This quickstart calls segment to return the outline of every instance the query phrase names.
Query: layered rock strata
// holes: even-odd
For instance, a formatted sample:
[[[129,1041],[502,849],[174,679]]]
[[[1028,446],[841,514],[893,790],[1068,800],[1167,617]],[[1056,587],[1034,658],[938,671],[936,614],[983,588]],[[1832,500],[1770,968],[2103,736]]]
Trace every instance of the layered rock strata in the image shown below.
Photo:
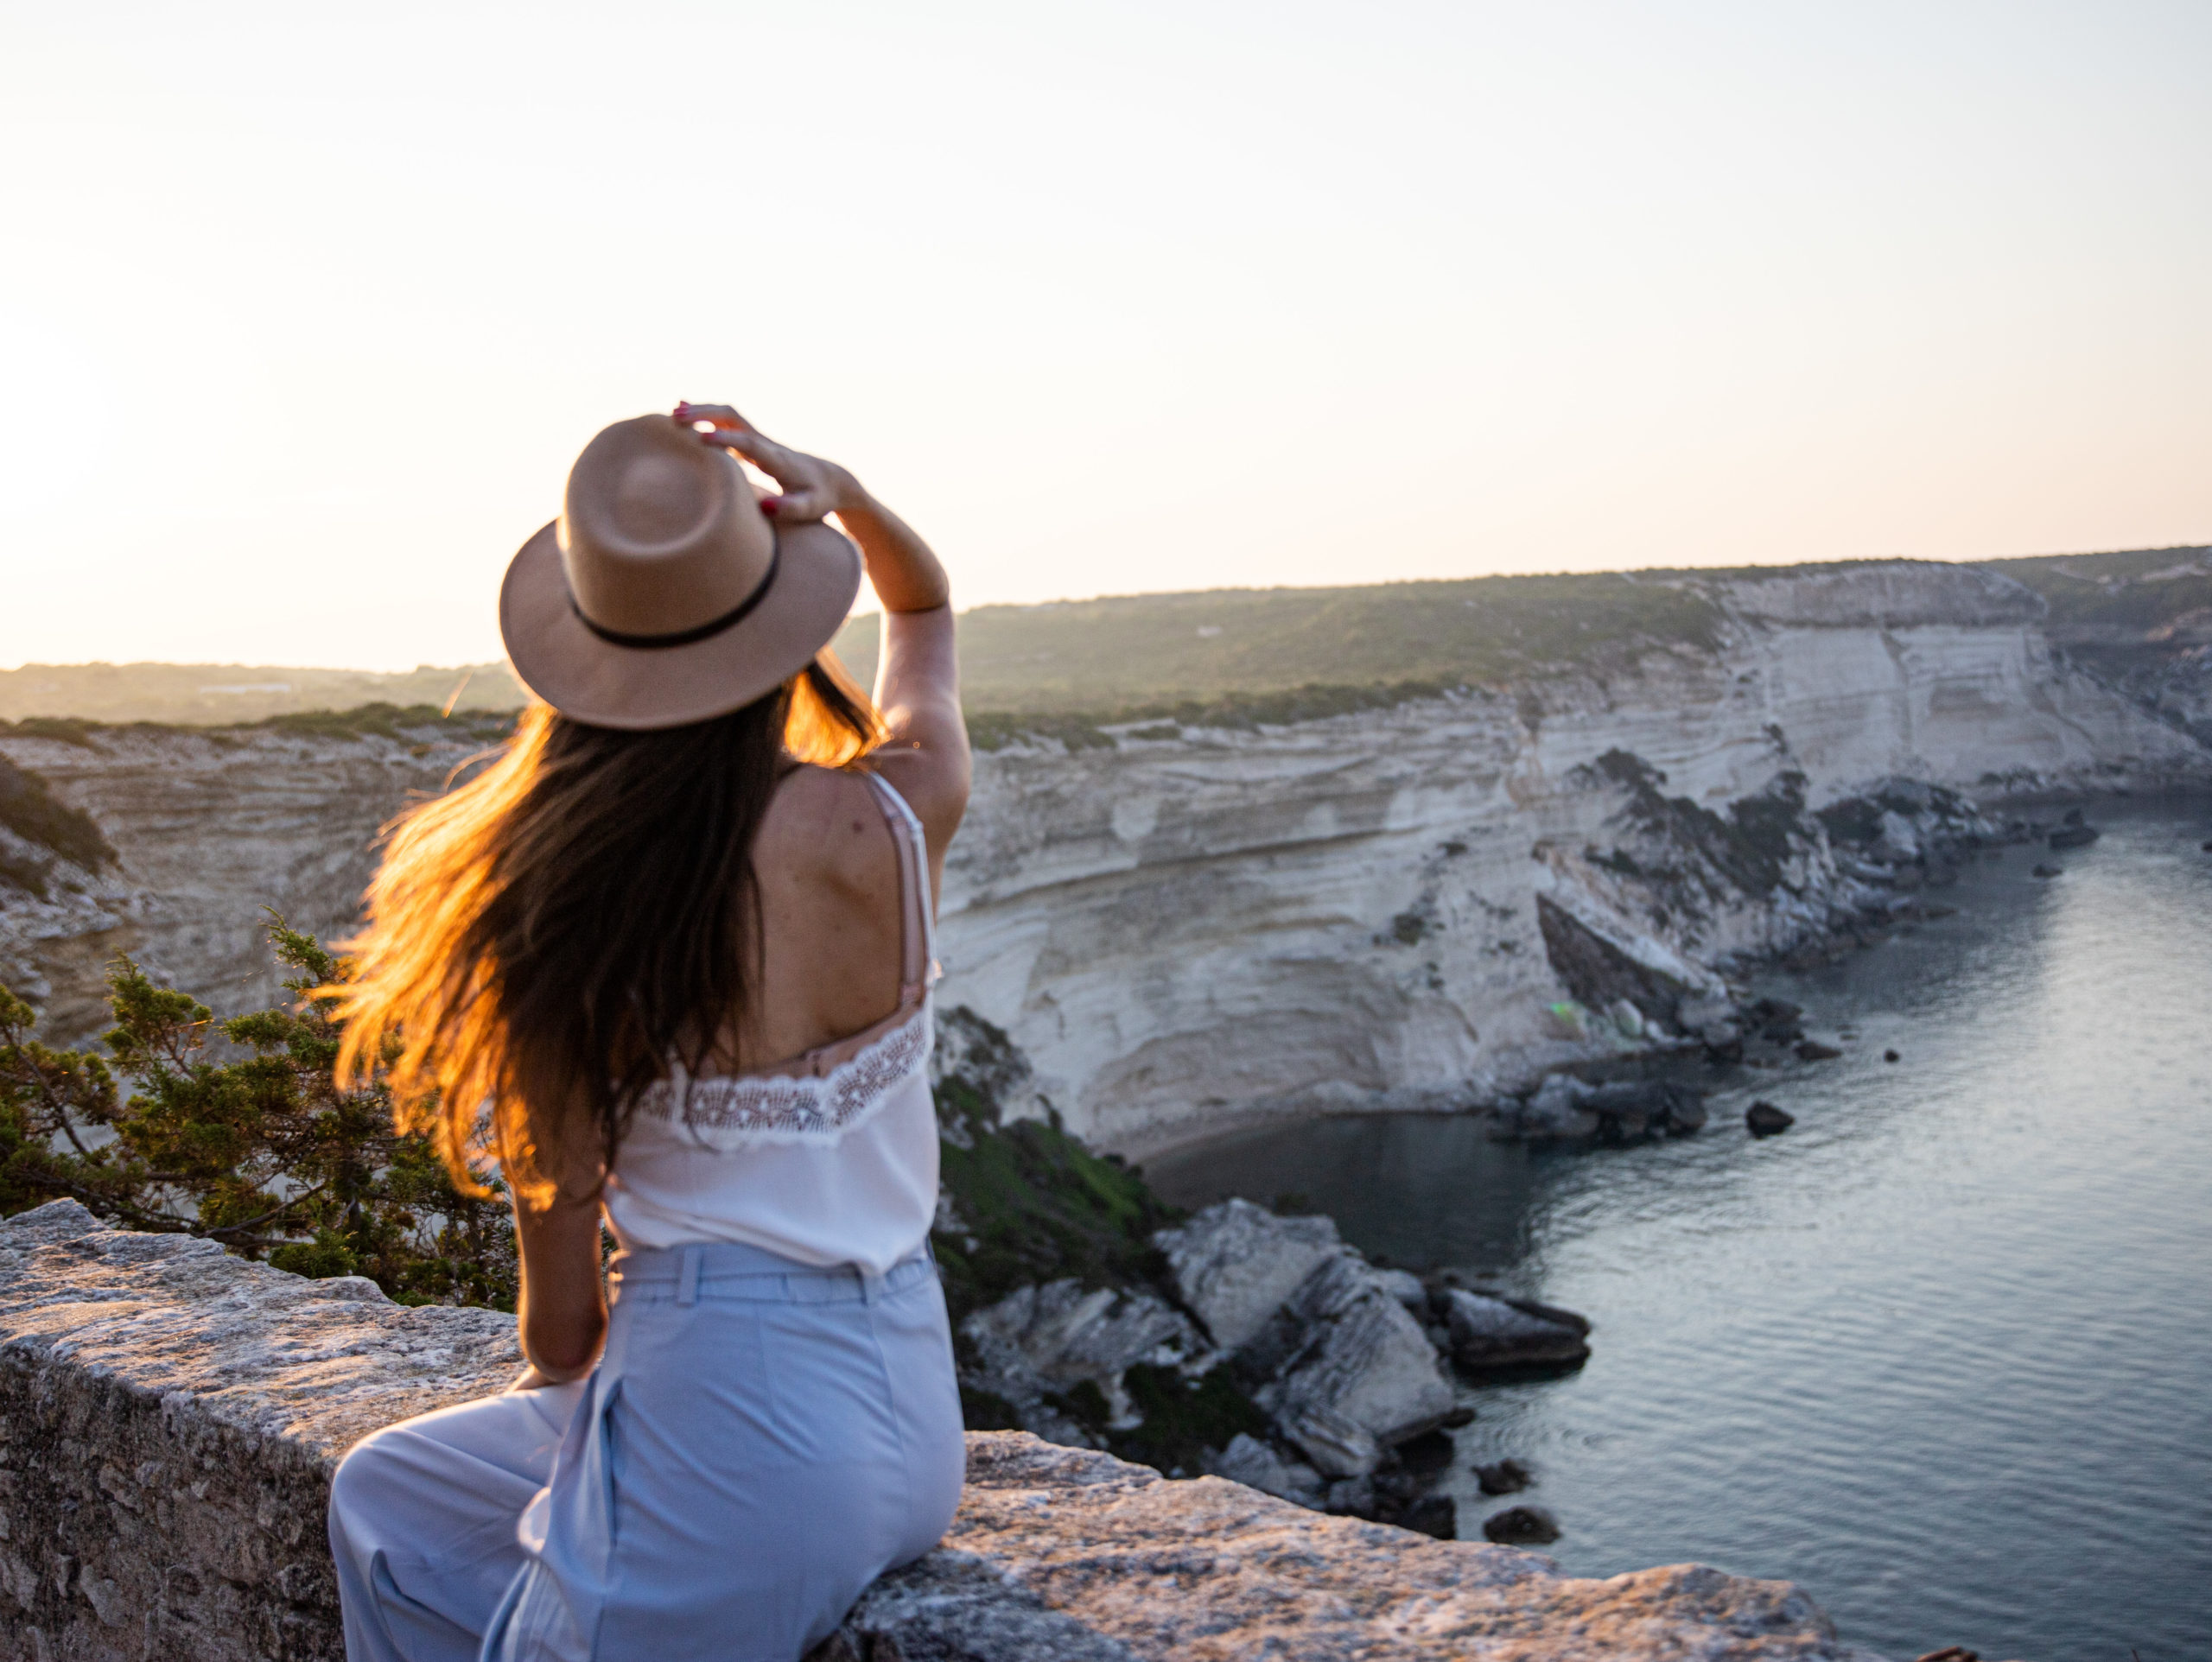
[[[1680,1009],[1725,998],[1721,974],[1745,957],[1815,949],[1905,891],[1888,821],[1862,847],[1821,814],[1898,781],[1973,797],[1993,815],[2008,796],[2212,782],[2212,755],[2182,721],[2158,718],[2052,647],[2040,598],[2006,577],[1968,568],[1895,562],[1732,577],[1656,574],[1637,580],[1697,589],[1719,608],[1716,644],[1655,646],[1618,674],[1573,667],[1295,725],[1234,729],[1129,722],[1074,749],[1056,738],[1015,742],[978,758],[974,805],[948,865],[943,901],[944,1003],[969,1005],[1006,1029],[1033,1062],[1031,1101],[1099,1147],[1133,1155],[1272,1117],[1344,1109],[1458,1108],[1522,1094],[1548,1072],[1694,1036]],[[0,979],[29,971],[51,983],[60,1037],[87,1031],[84,982],[113,947],[127,946],[219,1007],[273,998],[253,929],[264,903],[321,932],[341,931],[353,914],[372,830],[415,790],[434,788],[457,756],[383,738],[98,729],[82,743],[10,736],[0,750],[92,815],[119,854],[118,866],[48,902],[0,892]]]
[[[498,1388],[517,1364],[512,1319],[488,1311],[393,1306],[363,1282],[310,1282],[231,1258],[207,1243],[105,1229],[73,1202],[54,1202],[0,1224],[0,1658],[22,1662],[100,1662],[156,1653],[182,1662],[305,1662],[342,1655],[321,1523],[331,1466],[353,1439],[389,1420]],[[937,1658],[950,1662],[1131,1662],[1249,1658],[1321,1662],[1344,1658],[1706,1659],[1707,1662],[1862,1662],[1799,1589],[1687,1564],[1593,1581],[1560,1576],[1548,1559],[1510,1548],[1435,1542],[1377,1525],[1323,1517],[1215,1477],[1177,1482],[1102,1454],[1058,1448],[1018,1434],[970,1434],[969,1490],[943,1546],[866,1593],[816,1662]]]
[[[340,932],[357,917],[382,826],[410,802],[438,793],[497,727],[487,723],[475,737],[253,729],[199,731],[145,727],[98,728],[67,738],[8,739],[0,748],[111,835],[118,858],[113,865],[55,860],[41,895],[0,882],[0,981],[45,1008],[50,1037],[76,1040],[100,1025],[103,966],[119,952],[131,954],[160,979],[191,991],[222,1016],[274,1003],[281,994],[262,929],[266,908],[321,936]]]
[[[1717,651],[1656,650],[1619,679],[1564,675],[1259,733],[1132,728],[1110,749],[1013,748],[990,759],[948,873],[947,989],[1003,1023],[1034,1060],[1039,1090],[1086,1137],[1132,1155],[1274,1114],[1355,1108],[1461,1107],[1522,1088],[1558,1066],[1643,1045],[1643,1023],[1721,989],[1716,969],[1847,927],[1876,897],[1844,861],[1818,810],[1890,778],[1910,779],[1995,802],[2009,795],[2206,782],[2212,752],[2064,660],[2040,633],[2041,602],[2009,580],[1960,568],[1897,566],[1713,583],[1729,624]]]

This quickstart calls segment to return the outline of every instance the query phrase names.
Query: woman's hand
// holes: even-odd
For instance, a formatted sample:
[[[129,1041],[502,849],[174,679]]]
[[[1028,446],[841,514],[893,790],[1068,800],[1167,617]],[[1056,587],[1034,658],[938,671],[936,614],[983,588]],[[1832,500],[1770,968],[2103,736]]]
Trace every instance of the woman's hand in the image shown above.
[[[766,472],[782,488],[782,495],[762,499],[761,511],[779,519],[796,523],[819,521],[830,513],[857,508],[867,500],[866,493],[849,471],[832,462],[791,449],[766,438],[729,405],[694,405],[687,402],[677,404],[672,418],[688,427],[712,422],[714,430],[699,435],[703,441],[733,451]]]

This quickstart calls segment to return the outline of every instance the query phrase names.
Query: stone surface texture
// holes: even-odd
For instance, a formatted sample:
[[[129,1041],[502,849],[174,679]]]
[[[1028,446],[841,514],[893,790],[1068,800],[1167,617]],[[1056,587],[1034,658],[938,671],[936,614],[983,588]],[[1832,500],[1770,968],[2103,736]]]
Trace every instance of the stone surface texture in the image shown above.
[[[1204,1322],[1216,1343],[1224,1351],[1236,1351],[1257,1338],[1283,1304],[1316,1268],[1344,1251],[1333,1221],[1325,1216],[1282,1217],[1246,1201],[1236,1198],[1211,1208],[1190,1223],[1159,1232],[1153,1239],[1166,1256],[1183,1302]]]
[[[194,1240],[108,1230],[72,1202],[54,1202],[0,1224],[0,1657],[10,1662],[299,1662],[341,1655],[322,1521],[330,1467],[355,1437],[391,1419],[500,1387],[516,1366],[512,1320],[489,1312],[393,1306],[360,1282],[310,1282],[236,1259]],[[1595,1581],[1561,1576],[1545,1557],[1487,1545],[1442,1543],[1377,1525],[1323,1516],[1214,1476],[1176,1482],[1102,1454],[1059,1448],[1020,1433],[973,1433],[963,1508],[940,1550],[870,1589],[816,1662],[1201,1662],[1480,1658],[1528,1662],[1694,1658],[1707,1662],[1872,1662],[1839,1642],[1815,1603],[1796,1587],[1683,1565]]]
[[[331,1464],[360,1435],[402,1418],[503,1388],[519,1367],[512,1318],[492,1311],[402,1308],[360,1278],[313,1281],[231,1257],[213,1241],[110,1230],[74,1202],[59,1201],[0,1223],[0,1658],[33,1662],[127,1658],[306,1659],[342,1657],[323,1519]]]
[[[1380,1448],[1399,1444],[1437,1427],[1453,1407],[1452,1390],[1418,1320],[1363,1259],[1348,1251],[1323,1261],[1283,1305],[1295,1336],[1295,1348],[1255,1399],[1277,1414],[1288,1428],[1321,1412],[1351,1422]],[[1371,1459],[1338,1469],[1303,1439],[1300,1444],[1319,1469],[1333,1476],[1363,1476],[1374,1468]]]
[[[1135,1364],[1176,1368],[1191,1380],[1226,1365],[1272,1419],[1279,1448],[1242,1435],[1208,1467],[1217,1475],[1253,1474],[1255,1485],[1274,1494],[1319,1500],[1320,1478],[1364,1479],[1385,1462],[1388,1450],[1437,1427],[1454,1407],[1453,1390],[1417,1311],[1427,1313],[1427,1291],[1416,1277],[1378,1270],[1340,1240],[1332,1220],[1317,1216],[1281,1217],[1241,1199],[1230,1199],[1152,1237],[1168,1268],[1166,1291],[1204,1324],[1204,1331],[1154,1290],[1089,1288],[1071,1278],[1020,1289],[965,1319],[961,1330],[969,1347],[963,1382],[1006,1400],[1024,1428],[1054,1442],[1086,1449],[1099,1443],[1063,1411],[1058,1395],[1087,1380],[1103,1391],[1116,1430],[1139,1423],[1123,1374]]]

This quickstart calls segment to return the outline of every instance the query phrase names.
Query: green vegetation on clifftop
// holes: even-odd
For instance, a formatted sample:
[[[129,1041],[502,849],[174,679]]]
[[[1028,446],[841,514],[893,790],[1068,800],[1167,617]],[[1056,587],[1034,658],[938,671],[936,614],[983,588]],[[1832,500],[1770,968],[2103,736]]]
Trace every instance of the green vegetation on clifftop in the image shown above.
[[[959,617],[965,701],[979,741],[991,748],[1021,733],[1081,745],[1108,743],[1101,726],[1147,720],[1209,726],[1282,722],[1399,703],[1444,687],[1501,684],[1569,670],[1612,674],[1652,650],[1708,652],[1718,642],[1723,615],[1710,590],[1718,581],[1777,580],[1823,568],[1780,566],[1497,577],[1313,588],[1226,589],[975,608]],[[231,726],[279,716],[367,706],[441,708],[457,694],[456,712],[513,710],[524,692],[502,663],[379,674],[310,669],[143,663],[29,666],[0,673],[0,720],[50,718]],[[2120,631],[2141,638],[2191,614],[2212,631],[2212,549],[2178,548],[1976,562],[2032,589],[2050,602],[2054,635]],[[851,619],[836,640],[838,654],[864,682],[874,674],[880,621],[873,614]]]
[[[1497,682],[1555,668],[1621,666],[1652,646],[1707,651],[1717,643],[1720,613],[1709,599],[1685,587],[1616,573],[1589,575],[1518,576],[1338,587],[1211,591],[1117,597],[1033,606],[981,606],[960,617],[963,698],[970,714],[1082,714],[1109,720],[1141,719],[1182,707],[1302,695],[1309,701],[1368,695],[1371,689]],[[837,639],[839,656],[863,679],[874,673],[878,619],[856,618]]]

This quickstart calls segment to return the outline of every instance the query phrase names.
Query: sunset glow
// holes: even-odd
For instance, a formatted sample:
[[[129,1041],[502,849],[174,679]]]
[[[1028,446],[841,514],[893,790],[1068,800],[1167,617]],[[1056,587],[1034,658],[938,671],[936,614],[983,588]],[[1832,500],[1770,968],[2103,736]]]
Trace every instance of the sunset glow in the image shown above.
[[[9,566],[0,664],[134,657],[396,667],[496,657],[493,595],[505,561],[553,511],[567,461],[603,422],[690,398],[733,401],[773,434],[845,461],[945,553],[963,606],[1157,589],[1901,555],[1963,558],[2212,539],[2211,11],[2199,4],[1672,5],[807,5],[208,6],[9,7],[0,60],[0,206],[11,254],[0,269],[0,542]]]

